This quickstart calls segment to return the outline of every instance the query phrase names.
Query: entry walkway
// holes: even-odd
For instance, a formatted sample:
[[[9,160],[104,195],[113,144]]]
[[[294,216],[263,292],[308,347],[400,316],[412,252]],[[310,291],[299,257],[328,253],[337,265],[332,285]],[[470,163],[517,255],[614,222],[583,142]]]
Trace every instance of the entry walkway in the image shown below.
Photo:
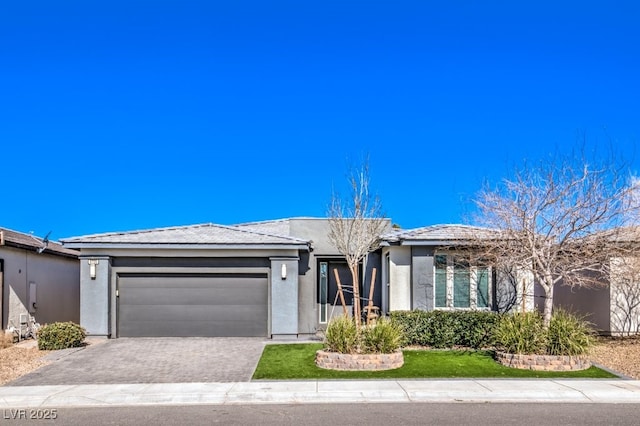
[[[14,386],[0,387],[0,409],[45,407],[52,408],[91,406],[171,405],[203,404],[207,405],[238,404],[346,403],[353,402],[365,403],[432,402],[479,402],[502,403],[510,402],[553,403],[640,403],[640,380],[544,380],[414,380],[352,381],[273,381],[230,383],[211,383],[78,385],[38,386]]]

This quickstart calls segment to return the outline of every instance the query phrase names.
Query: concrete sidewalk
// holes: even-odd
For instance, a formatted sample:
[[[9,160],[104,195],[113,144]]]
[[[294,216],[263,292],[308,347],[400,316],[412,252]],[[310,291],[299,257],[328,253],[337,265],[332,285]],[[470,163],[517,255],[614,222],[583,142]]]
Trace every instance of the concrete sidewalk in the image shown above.
[[[202,404],[213,405],[236,404],[293,404],[358,402],[362,403],[435,402],[484,402],[503,403],[507,402],[556,403],[640,403],[640,380],[581,380],[576,379],[548,380],[530,380],[394,380],[360,381],[270,381],[231,383],[128,384],[94,385],[22,386],[0,387],[0,409],[45,407],[52,408],[95,406],[172,405]]]

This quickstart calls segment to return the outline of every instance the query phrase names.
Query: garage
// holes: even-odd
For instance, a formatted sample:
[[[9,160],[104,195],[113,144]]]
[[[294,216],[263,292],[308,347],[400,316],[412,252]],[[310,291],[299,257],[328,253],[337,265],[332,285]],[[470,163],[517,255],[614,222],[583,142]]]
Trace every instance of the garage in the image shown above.
[[[119,337],[260,337],[268,335],[268,279],[266,274],[241,274],[118,274],[117,333]]]

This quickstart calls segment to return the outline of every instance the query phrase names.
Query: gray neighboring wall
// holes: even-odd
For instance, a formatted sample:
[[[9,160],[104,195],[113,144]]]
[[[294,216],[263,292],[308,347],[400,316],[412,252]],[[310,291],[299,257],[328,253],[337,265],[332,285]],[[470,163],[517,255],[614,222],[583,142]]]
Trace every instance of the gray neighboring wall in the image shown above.
[[[63,321],[80,322],[80,266],[77,251],[66,248],[55,242],[47,241],[29,234],[22,233],[4,228],[0,228],[0,258],[2,270],[0,274],[0,305],[2,309],[1,321],[3,330],[11,326],[19,327],[20,314],[31,314],[41,324]],[[35,307],[32,300],[35,296]]]

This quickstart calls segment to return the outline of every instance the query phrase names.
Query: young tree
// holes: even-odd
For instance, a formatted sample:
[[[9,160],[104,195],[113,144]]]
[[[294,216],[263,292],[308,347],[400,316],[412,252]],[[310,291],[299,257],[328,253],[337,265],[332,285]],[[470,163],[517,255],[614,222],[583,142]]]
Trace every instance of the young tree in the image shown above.
[[[637,197],[633,196],[638,183],[629,181],[625,166],[612,159],[588,164],[581,155],[579,160],[569,157],[559,157],[554,161],[543,161],[535,167],[526,166],[516,171],[513,179],[505,180],[496,188],[485,186],[476,197],[479,223],[497,231],[497,237],[488,242],[483,241],[486,252],[492,258],[509,259],[516,268],[531,275],[544,291],[544,322],[547,327],[552,315],[554,286],[559,283],[564,285],[588,287],[602,285],[609,277],[611,258],[622,255],[625,245],[619,243],[618,234],[635,228],[626,227],[638,212]]]
[[[367,254],[377,249],[380,243],[380,236],[388,229],[388,221],[383,213],[380,199],[370,193],[369,186],[370,179],[368,162],[365,161],[361,167],[352,169],[348,178],[349,194],[348,198],[342,198],[337,192],[333,192],[330,205],[328,209],[329,227],[329,240],[346,259],[352,278],[354,305],[354,315],[357,327],[360,327],[360,317],[361,309],[359,283],[360,285],[359,266]]]

